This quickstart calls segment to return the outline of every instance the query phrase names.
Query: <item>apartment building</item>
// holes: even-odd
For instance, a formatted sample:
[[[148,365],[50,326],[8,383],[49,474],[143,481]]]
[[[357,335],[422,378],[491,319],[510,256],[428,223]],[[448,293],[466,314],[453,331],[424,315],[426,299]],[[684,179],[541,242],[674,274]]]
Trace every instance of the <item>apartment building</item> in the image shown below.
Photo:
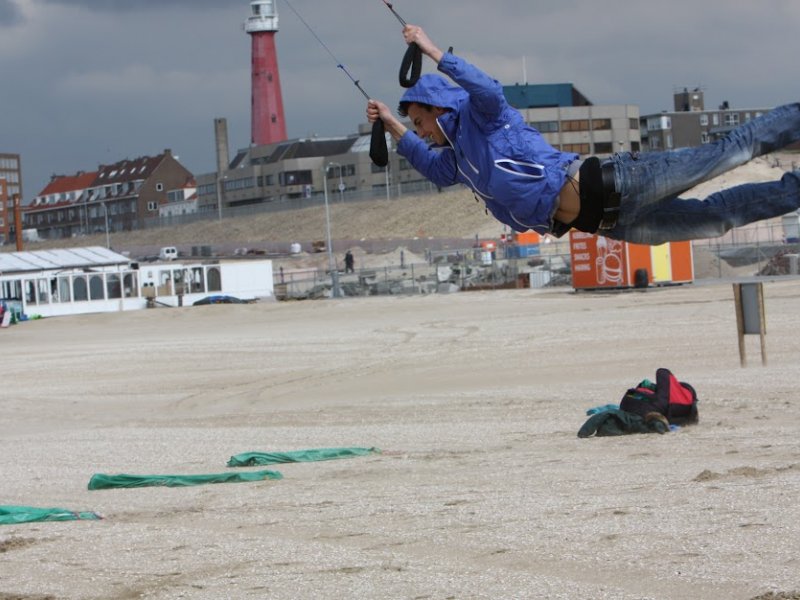
[[[141,227],[145,219],[159,216],[161,207],[170,201],[169,191],[180,190],[193,181],[193,175],[167,150],[156,156],[145,156],[134,159],[125,159],[111,165],[101,165],[97,171],[81,172],[67,176],[54,176],[49,183],[26,208],[23,216],[25,228],[35,228],[40,238],[57,239],[99,232],[127,231]]]
[[[537,129],[551,146],[566,152],[574,152],[585,156],[590,155],[606,156],[620,151],[638,151],[641,147],[641,141],[638,106],[629,105],[595,105],[570,83],[546,84],[504,86],[504,93],[510,104],[521,112],[527,123]]]
[[[7,243],[15,238],[13,199],[16,194],[22,200],[22,187],[21,162],[19,154],[0,153],[0,244]]]
[[[705,109],[704,92],[701,88],[683,88],[673,94],[673,111],[646,115],[641,116],[641,134],[644,151],[660,151],[697,146],[717,140],[736,127],[769,111],[769,107],[733,109],[726,100],[716,109],[709,110]]]

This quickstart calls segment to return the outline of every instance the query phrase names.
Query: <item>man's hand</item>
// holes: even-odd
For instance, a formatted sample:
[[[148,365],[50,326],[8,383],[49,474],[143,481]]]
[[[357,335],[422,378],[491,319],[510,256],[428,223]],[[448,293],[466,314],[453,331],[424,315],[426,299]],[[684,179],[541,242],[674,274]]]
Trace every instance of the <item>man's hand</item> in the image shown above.
[[[403,35],[407,44],[416,43],[422,52],[433,60],[438,64],[444,54],[430,39],[421,27],[416,25],[406,24],[403,29]]]
[[[395,140],[399,140],[407,130],[407,129],[393,114],[386,104],[377,100],[369,99],[366,114],[368,122],[373,123],[379,119],[383,121],[386,131],[390,133]]]

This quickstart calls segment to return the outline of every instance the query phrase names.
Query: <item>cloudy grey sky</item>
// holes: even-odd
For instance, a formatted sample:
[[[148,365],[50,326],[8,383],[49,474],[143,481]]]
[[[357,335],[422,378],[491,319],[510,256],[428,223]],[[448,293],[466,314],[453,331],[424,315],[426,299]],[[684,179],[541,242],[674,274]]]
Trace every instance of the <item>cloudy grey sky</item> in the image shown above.
[[[0,0],[0,152],[21,153],[26,202],[44,188],[52,173],[66,174],[171,148],[190,171],[202,173],[214,170],[213,118],[227,117],[232,152],[249,144],[250,42],[242,27],[250,11],[248,0]],[[394,8],[409,22],[422,25],[440,47],[450,47],[506,84],[571,82],[595,104],[637,104],[643,114],[671,109],[674,88],[703,86],[708,108],[727,100],[734,107],[768,107],[798,99],[797,62],[800,51],[800,0],[733,1],[698,0],[394,0]],[[288,132],[290,138],[349,134],[364,121],[365,100],[284,2],[278,0],[280,30],[276,38]],[[394,105],[401,94],[396,75],[404,49],[399,24],[380,0],[288,0],[369,94]]]

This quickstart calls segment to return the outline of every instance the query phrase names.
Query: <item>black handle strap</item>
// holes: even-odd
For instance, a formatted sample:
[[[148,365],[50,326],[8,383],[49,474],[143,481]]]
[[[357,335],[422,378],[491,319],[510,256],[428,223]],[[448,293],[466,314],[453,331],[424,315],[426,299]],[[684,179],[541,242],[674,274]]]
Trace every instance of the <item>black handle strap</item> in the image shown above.
[[[402,87],[407,88],[412,87],[420,78],[422,67],[422,54],[421,50],[417,44],[412,42],[408,47],[402,60],[399,75],[399,82]]]
[[[385,134],[385,127],[383,121],[379,119],[373,123],[371,135],[369,155],[373,163],[379,167],[385,167],[388,163],[388,149]]]

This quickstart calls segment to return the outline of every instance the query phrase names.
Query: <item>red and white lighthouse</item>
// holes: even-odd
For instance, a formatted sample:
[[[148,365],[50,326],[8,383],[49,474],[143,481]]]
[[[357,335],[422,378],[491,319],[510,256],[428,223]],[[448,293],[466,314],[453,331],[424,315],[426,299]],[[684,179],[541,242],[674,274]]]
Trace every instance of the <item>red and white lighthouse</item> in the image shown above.
[[[274,38],[278,28],[278,18],[275,0],[256,0],[250,2],[252,14],[245,23],[245,30],[251,37],[252,43],[251,64],[251,142],[255,145],[263,145],[286,140],[287,138],[275,42]]]

